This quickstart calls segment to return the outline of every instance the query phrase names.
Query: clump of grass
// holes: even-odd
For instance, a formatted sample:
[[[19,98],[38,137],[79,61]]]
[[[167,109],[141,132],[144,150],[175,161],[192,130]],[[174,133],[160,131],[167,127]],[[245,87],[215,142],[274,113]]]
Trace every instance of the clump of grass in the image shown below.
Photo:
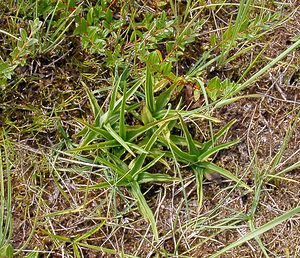
[[[212,139],[204,143],[200,143],[194,140],[190,133],[184,120],[198,118],[217,121],[210,117],[190,111],[182,111],[179,104],[173,109],[170,101],[173,93],[178,85],[176,83],[161,91],[158,96],[154,96],[155,86],[154,72],[156,68],[149,60],[146,66],[144,78],[134,83],[128,83],[128,70],[124,70],[119,77],[117,68],[113,81],[112,92],[107,110],[102,110],[94,96],[83,82],[83,84],[87,92],[94,117],[93,125],[78,119],[84,127],[79,134],[82,138],[78,147],[70,150],[78,158],[78,152],[88,151],[92,156],[93,162],[106,166],[112,170],[116,175],[113,180],[90,186],[83,190],[125,186],[136,200],[141,213],[151,224],[155,240],[158,241],[159,236],[154,217],[139,187],[143,183],[179,181],[166,173],[153,173],[149,172],[157,163],[166,164],[175,162],[183,165],[187,165],[195,171],[196,177],[199,208],[201,207],[203,198],[202,186],[204,173],[216,172],[232,180],[251,191],[251,188],[230,172],[212,163],[209,158],[219,151],[237,143],[238,141],[217,145],[216,143],[230,128],[234,121],[227,125],[214,135]],[[132,127],[128,124],[125,114],[134,114],[133,123],[138,125]],[[172,132],[175,128],[183,133],[184,137]],[[140,102],[135,102],[134,97],[138,95],[143,97]],[[181,150],[182,147],[187,148],[188,152]]]
[[[11,147],[8,140],[6,138],[5,132],[1,132],[0,153],[0,202],[1,206],[0,207],[0,257],[13,257],[13,251],[14,253],[13,247],[11,243],[12,231],[13,222],[12,213],[12,192],[11,177],[10,170],[12,166],[9,156],[9,150]]]

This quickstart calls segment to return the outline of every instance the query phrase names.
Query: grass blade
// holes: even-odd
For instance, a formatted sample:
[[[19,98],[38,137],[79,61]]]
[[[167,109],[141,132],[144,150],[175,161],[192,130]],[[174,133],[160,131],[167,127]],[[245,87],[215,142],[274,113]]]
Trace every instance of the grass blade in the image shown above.
[[[164,155],[165,154],[163,154],[159,156],[154,159],[141,169],[140,169],[139,173],[143,173],[145,171],[149,169],[159,161]]]
[[[300,110],[296,116],[295,115],[294,121],[292,124],[291,122],[283,140],[283,142],[279,150],[274,157],[271,162],[272,168],[273,171],[278,165],[281,161],[284,153],[289,143],[297,125],[299,121],[300,112]]]
[[[139,184],[145,183],[158,182],[162,182],[162,183],[178,181],[180,180],[179,178],[175,178],[169,175],[160,173],[153,173],[143,172],[141,173],[140,173],[137,180]]]
[[[234,119],[228,123],[221,129],[215,134],[213,136],[211,140],[206,142],[203,146],[201,151],[200,152],[200,153],[204,153],[205,152],[216,142],[227,132],[236,121],[236,119]]]
[[[121,180],[118,180],[118,182],[112,181],[107,182],[103,182],[88,186],[79,188],[78,190],[80,191],[95,190],[106,188],[109,188],[113,186],[119,187],[124,186],[128,186],[129,184],[129,182],[125,179]]]
[[[188,149],[190,154],[195,155],[197,155],[199,151],[198,150],[196,147],[196,146],[192,137],[185,123],[180,115],[178,115],[181,125],[182,129],[183,129],[184,133],[187,143]]]
[[[249,233],[235,242],[231,244],[214,254],[209,257],[211,258],[215,258],[220,256],[226,252],[258,236],[275,227],[290,218],[299,213],[300,213],[300,206],[288,211],[272,220],[260,227]]]
[[[216,172],[233,181],[239,184],[250,191],[252,191],[252,189],[240,179],[238,178],[229,171],[214,164],[209,162],[203,162],[196,165],[207,170],[208,171],[204,171],[210,173],[208,172],[212,171]]]
[[[170,140],[176,145],[183,146],[187,146],[187,142],[185,137],[174,135],[170,135]],[[193,140],[194,144],[195,144],[196,148],[202,148],[203,146],[203,144],[195,140]]]
[[[195,173],[197,189],[198,206],[198,210],[202,207],[203,201],[203,183],[204,173],[204,169],[197,166],[196,166],[192,169],[194,169]]]
[[[130,148],[126,142],[113,130],[109,124],[105,125],[104,124],[104,128],[110,133],[112,137],[122,145],[132,156],[136,157],[136,155],[134,153]]]
[[[210,149],[203,153],[199,156],[198,157],[198,161],[204,161],[212,155],[220,151],[221,150],[226,149],[234,145],[235,145],[241,141],[239,140],[235,140],[227,143],[221,144]]]
[[[143,153],[136,159],[132,168],[129,172],[132,176],[134,178],[136,178],[138,175],[141,169],[146,157],[146,154]],[[153,145],[156,141],[159,135],[165,128],[168,124],[168,122],[166,122],[154,132],[150,138],[144,149],[146,150],[144,151],[150,151]]]
[[[298,40],[274,59],[268,64],[260,70],[257,72],[245,82],[238,87],[233,91],[225,97],[225,99],[236,94],[247,87],[260,77],[262,75],[267,72],[267,71],[290,53],[296,49],[300,46],[300,39]]]
[[[285,174],[286,173],[294,170],[300,168],[300,161],[297,162],[286,168],[277,173],[276,176],[280,176]],[[269,176],[272,177],[272,175]]]
[[[108,140],[112,140],[113,138],[107,131],[98,127],[91,125],[83,120],[78,118],[75,120],[88,128],[88,129]]]
[[[0,255],[3,255],[3,257],[13,257],[13,248],[10,243],[12,232],[12,209],[11,205],[12,189],[10,172],[10,168],[8,156],[8,152],[5,138],[3,133],[2,138],[4,141],[3,145],[4,151],[4,160],[6,166],[4,170],[4,165],[2,159],[2,152],[0,148]]]
[[[160,110],[166,106],[170,99],[174,91],[177,86],[177,84],[175,83],[171,86],[165,91],[159,95],[156,99],[156,113],[159,109]]]
[[[127,140],[128,142],[132,142],[134,140],[139,136],[145,132],[157,126],[163,122],[168,122],[177,119],[177,116],[173,116],[175,115],[164,118],[158,121],[154,121],[142,126],[136,127],[128,127],[127,130]]]
[[[100,125],[100,118],[103,113],[100,106],[99,105],[97,100],[94,95],[89,89],[86,84],[82,81],[81,82],[88,96],[89,101],[91,106],[95,121],[95,122],[94,126],[98,126],[97,127]]]
[[[111,141],[100,142],[102,143],[89,144],[80,147],[74,148],[68,150],[66,151],[70,153],[77,152],[91,150],[97,150],[103,148],[108,148],[115,147],[119,146],[119,143],[115,140],[109,140]]]
[[[193,163],[197,161],[197,156],[195,155],[190,154],[183,151],[181,149],[171,142],[170,141],[169,146],[177,157],[180,159],[178,160],[184,161],[186,163]]]
[[[138,206],[141,213],[144,217],[146,219],[149,221],[152,229],[155,240],[158,241],[159,236],[158,235],[158,231],[156,225],[155,219],[152,211],[148,205],[145,198],[144,197],[137,182],[132,182],[130,185],[131,192],[137,201]]]
[[[127,90],[126,83],[125,81],[123,89],[123,96],[121,104],[121,107],[119,111],[120,112],[119,125],[119,134],[122,139],[126,139],[126,135],[125,120],[125,112],[126,100],[125,95]]]
[[[267,258],[269,258],[269,255],[268,255],[265,247],[262,241],[258,235],[256,238],[255,236],[255,239],[264,255]],[[255,226],[252,219],[250,220],[249,221],[249,227],[252,232],[255,230]]]
[[[146,73],[146,77],[145,90],[146,100],[146,104],[148,108],[152,114],[155,112],[155,103],[153,87],[153,77],[150,70],[150,68],[147,64]]]
[[[101,164],[106,166],[110,168],[114,171],[116,172],[121,176],[127,175],[126,174],[126,172],[124,170],[110,162],[105,159],[98,157],[96,157],[95,160]]]
[[[82,240],[84,240],[88,238],[97,232],[102,228],[105,223],[105,220],[103,221],[98,225],[87,232],[81,236],[77,238],[74,239],[74,242],[78,242]]]

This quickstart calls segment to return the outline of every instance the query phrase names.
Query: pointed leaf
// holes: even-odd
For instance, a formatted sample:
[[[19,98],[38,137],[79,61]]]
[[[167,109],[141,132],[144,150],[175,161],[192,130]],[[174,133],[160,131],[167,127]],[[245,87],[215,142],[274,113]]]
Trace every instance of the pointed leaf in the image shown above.
[[[145,132],[157,126],[163,122],[167,122],[178,119],[176,118],[178,117],[173,115],[165,118],[158,121],[154,121],[150,123],[143,126],[135,127],[128,127],[127,130],[127,140],[128,142],[132,142],[134,140],[139,136]]]
[[[153,173],[143,172],[141,173],[140,173],[137,180],[139,184],[146,183],[156,182],[160,182],[164,183],[178,181],[180,180],[180,178],[176,178],[166,174],[158,173]]]
[[[96,226],[81,236],[74,239],[74,242],[78,242],[82,240],[84,240],[88,238],[93,235],[101,229],[105,223],[105,220],[103,220],[100,224]]]
[[[165,154],[163,154],[159,156],[154,159],[145,166],[139,170],[139,173],[144,173],[142,172],[146,171],[156,164],[164,155]]]
[[[227,246],[214,254],[209,257],[211,258],[215,258],[219,257],[226,252],[256,237],[272,229],[283,222],[296,215],[300,212],[300,206],[297,206],[297,207],[286,212],[270,221],[256,229],[242,237],[238,240]]]
[[[126,135],[125,120],[125,112],[126,100],[125,96],[127,88],[126,86],[126,82],[124,83],[123,92],[123,96],[121,104],[121,108],[119,110],[120,114],[119,123],[119,134],[122,139],[126,139]]]
[[[94,135],[101,136],[105,139],[110,140],[114,139],[113,138],[107,131],[98,127],[91,125],[83,120],[78,118],[75,119],[75,120],[80,123],[87,127],[87,128],[95,133]],[[89,142],[94,139],[96,139],[97,138],[90,137]]]
[[[153,77],[151,72],[150,69],[149,65],[147,65],[146,70],[146,77],[145,90],[146,100],[146,104],[152,114],[153,113],[155,112],[155,102],[153,88]]]
[[[132,194],[137,201],[138,206],[141,213],[145,219],[149,221],[152,229],[155,240],[158,241],[159,236],[158,235],[158,231],[156,225],[155,219],[152,211],[148,205],[143,195],[137,182],[132,182],[130,185],[131,188],[130,189]]]
[[[174,144],[170,142],[169,147],[170,145],[170,147],[174,153],[179,159],[180,160],[188,164],[189,163],[193,163],[197,161],[197,156],[195,155],[190,154],[183,151]]]
[[[146,154],[142,153],[139,157],[137,157],[134,163],[134,166],[130,169],[130,173],[134,179],[135,178],[136,178],[141,169],[146,157]],[[152,135],[149,140],[144,149],[147,151],[151,151],[150,150],[157,139],[159,134],[163,131],[168,124],[168,122],[166,122],[158,128]]]
[[[202,206],[203,202],[203,186],[204,170],[203,168],[196,166],[193,167],[193,168],[195,172],[196,181],[197,189],[198,207],[199,210]]]
[[[95,121],[95,126],[99,126],[100,117],[102,114],[103,113],[100,107],[96,98],[95,97],[84,82],[82,80],[81,83],[82,84],[84,88],[87,93],[89,101],[91,106]]]
[[[121,187],[122,186],[128,186],[129,184],[129,182],[125,179],[121,180],[118,180],[118,182],[115,181],[103,182],[91,185],[84,187],[82,187],[78,189],[79,191],[96,190],[105,188],[109,188],[113,186]]]
[[[183,146],[187,146],[187,142],[185,138],[185,137],[174,135],[170,135],[170,140],[176,145]],[[194,143],[197,149],[198,148],[202,148],[203,146],[203,144],[195,140],[194,139]]]
[[[240,179],[238,178],[233,174],[229,171],[214,164],[209,162],[202,162],[196,165],[207,170],[204,172],[208,172],[212,171],[216,172],[233,181],[239,184],[250,191],[252,191],[252,189]]]
[[[192,137],[188,130],[188,129],[185,123],[180,115],[178,115],[182,128],[184,132],[184,134],[186,139],[189,152],[192,155],[197,155],[198,153],[198,149],[196,147]]]
[[[127,93],[123,93],[123,96],[119,99],[116,101],[115,106],[115,111],[117,112],[120,108],[120,107],[122,104],[122,102],[125,96],[125,101],[128,101],[131,96],[135,93],[140,86],[141,85],[144,83],[145,79],[146,78],[140,78],[130,89],[125,92]],[[136,103],[134,104],[138,105],[141,103]],[[129,112],[129,109],[128,110]]]
[[[205,152],[203,153],[199,156],[198,157],[198,161],[204,161],[212,155],[220,151],[221,150],[225,149],[237,144],[239,141],[240,140],[236,140],[226,143],[218,145],[212,148],[211,148]]]
[[[177,84],[175,83],[171,86],[157,97],[156,100],[156,112],[159,111],[166,106],[169,102],[172,95],[174,91],[177,86]]]
[[[204,144],[200,152],[200,154],[204,153],[205,152],[216,142],[226,133],[237,120],[235,119],[234,119],[228,123],[221,129],[215,134],[213,135],[212,139]]]
[[[91,150],[97,150],[103,148],[108,148],[120,146],[120,144],[115,140],[109,140],[111,141],[107,141],[93,144],[88,144],[80,147],[69,149],[67,152],[73,153],[71,152],[77,152]]]
[[[125,171],[121,168],[115,165],[109,161],[105,159],[98,157],[96,157],[95,160],[101,164],[106,166],[114,171],[121,176],[122,176],[126,175],[126,177],[130,180],[131,180],[131,179],[130,175],[127,175],[126,174],[126,171]]]
[[[104,128],[110,133],[112,137],[122,145],[131,155],[135,157],[135,156],[134,152],[133,152],[125,141],[113,130],[109,124],[105,125],[104,124]]]

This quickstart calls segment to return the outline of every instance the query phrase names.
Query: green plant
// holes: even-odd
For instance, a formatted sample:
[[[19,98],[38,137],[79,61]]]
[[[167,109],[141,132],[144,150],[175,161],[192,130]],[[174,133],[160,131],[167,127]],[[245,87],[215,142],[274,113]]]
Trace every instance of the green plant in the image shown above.
[[[41,27],[42,23],[37,19],[33,21],[29,21],[30,31],[29,36],[25,29],[21,28],[19,34],[19,38],[3,30],[0,30],[0,34],[2,32],[17,41],[15,46],[13,50],[10,54],[10,58],[7,58],[7,60],[0,60],[0,80],[1,86],[5,85],[7,79],[11,79],[15,69],[17,67],[20,65],[25,65],[28,57],[32,52],[34,48],[39,42],[36,36],[37,33]]]
[[[11,80],[16,68],[19,66],[25,66],[29,58],[33,58],[40,54],[45,54],[57,49],[57,48],[64,40],[67,32],[72,25],[81,9],[81,5],[76,5],[74,1],[68,1],[69,3],[65,4],[61,1],[57,1],[55,5],[51,2],[43,1],[40,4],[39,1],[30,1],[26,3],[23,1],[19,5],[15,6],[12,4],[11,8],[17,8],[16,16],[15,16],[10,25],[11,31],[0,29],[0,33],[10,37],[12,48],[12,50],[6,59],[0,58],[0,85],[3,89],[7,83],[7,80]],[[25,24],[21,27],[17,23],[21,21]],[[25,17],[17,17],[22,14]]]
[[[2,133],[1,138],[2,143],[0,146],[0,196],[0,239],[0,257],[9,257],[7,258],[13,257],[13,248],[10,242],[12,234],[12,191],[10,170],[12,166],[8,156],[9,155],[8,150],[8,142],[5,138],[4,133]],[[4,155],[3,157],[2,150],[4,150]]]
[[[258,228],[242,237],[238,240],[227,246],[209,257],[211,258],[215,258],[220,256],[226,252],[250,240],[259,236],[269,230],[272,229],[281,223],[294,216],[300,212],[300,208],[298,205],[297,207],[286,212],[270,221]]]
[[[202,202],[202,183],[204,173],[216,172],[240,184],[247,189],[252,190],[248,186],[230,172],[215,165],[208,159],[214,154],[237,143],[236,141],[215,146],[215,142],[222,137],[234,122],[230,123],[222,129],[209,141],[203,144],[193,140],[188,130],[184,119],[202,118],[215,121],[215,119],[190,111],[180,110],[180,103],[172,110],[171,96],[181,80],[174,81],[167,89],[161,90],[159,94],[155,97],[156,85],[161,85],[161,81],[154,80],[160,78],[161,69],[155,65],[158,57],[156,51],[149,58],[145,71],[145,79],[141,78],[128,89],[127,83],[129,74],[126,68],[119,77],[117,68],[116,71],[108,109],[104,112],[98,104],[97,100],[84,83],[92,109],[94,117],[94,123],[90,124],[82,120],[78,120],[84,127],[78,135],[82,137],[80,145],[68,151],[76,154],[74,158],[80,158],[77,153],[88,151],[93,157],[94,162],[107,166],[118,176],[114,179],[91,186],[81,190],[126,186],[136,200],[142,215],[149,220],[156,240],[158,240],[158,233],[154,217],[140,189],[140,184],[152,182],[171,182],[179,179],[165,173],[150,173],[151,169],[156,163],[169,164],[166,159],[188,165],[195,171],[198,185],[197,189],[200,207]],[[132,96],[142,94],[138,91],[143,84],[143,104],[132,100]],[[124,114],[131,114],[136,124],[144,124],[135,126],[129,126]],[[185,137],[172,133],[172,129],[176,126],[178,120],[180,127]],[[189,152],[182,151],[178,145],[187,147]]]
[[[0,144],[0,185],[1,189],[0,252],[4,257],[35,257],[53,255],[81,257],[93,253],[124,257],[142,256],[149,250],[148,256],[186,257],[210,241],[220,241],[219,236],[247,227],[252,232],[215,255],[221,254],[254,238],[266,257],[274,251],[260,235],[299,211],[291,210],[287,215],[256,229],[256,220],[261,203],[260,194],[267,190],[272,195],[272,189],[265,189],[264,184],[276,184],[281,180],[295,181],[284,174],[300,167],[299,162],[286,166],[283,156],[296,123],[291,124],[281,147],[271,162],[261,169],[259,163],[244,170],[245,162],[237,167],[238,175],[218,166],[215,159],[218,152],[239,143],[240,133],[236,140],[226,142],[226,135],[233,126],[239,128],[234,119],[217,131],[213,130],[219,120],[214,118],[216,109],[246,97],[261,97],[257,94],[245,96],[238,95],[272,67],[285,64],[283,59],[299,46],[299,36],[295,36],[285,51],[264,67],[269,45],[266,39],[274,29],[284,25],[298,11],[296,7],[290,16],[283,17],[275,5],[288,7],[289,3],[245,0],[235,3],[217,0],[210,3],[202,0],[172,1],[132,1],[23,0],[0,2],[1,15],[0,79],[3,92],[0,96],[0,130],[9,128],[9,134]],[[11,207],[17,220],[23,219],[27,232],[13,254]],[[219,173],[231,182],[222,185],[204,181],[212,173]],[[184,88],[192,90],[199,101],[188,110],[186,96],[181,92]],[[132,232],[139,241],[134,252],[126,246]],[[147,225],[135,220],[136,210],[148,221]],[[162,226],[166,218],[164,209],[173,214],[166,227]],[[155,190],[155,195],[150,206],[148,198]],[[13,174],[13,188],[10,182],[10,171],[17,172]],[[23,229],[14,225],[14,235]],[[7,138],[18,140],[12,147]],[[252,183],[250,188],[244,181],[244,177]],[[231,78],[231,64],[236,78]],[[10,155],[10,147],[17,151]],[[168,183],[156,188],[157,183]],[[232,153],[224,151],[225,158]],[[223,161],[223,152],[217,156]],[[124,231],[122,239],[117,234]],[[216,65],[214,73],[209,69]],[[88,110],[89,101],[92,115]]]
[[[149,124],[139,127],[127,132],[125,117],[125,111],[131,111],[126,108],[126,102],[138,88],[140,82],[136,83],[130,90],[126,91],[125,80],[126,82],[126,71],[120,77],[116,79],[109,107],[106,113],[103,113],[98,105],[96,100],[86,87],[95,118],[95,122],[93,126],[81,121],[86,126],[84,130],[85,134],[80,147],[70,150],[73,152],[98,149],[104,151],[95,157],[95,162],[103,164],[114,171],[118,176],[117,181],[111,182],[106,182],[88,187],[91,189],[115,186],[126,186],[131,192],[136,199],[142,215],[150,221],[155,237],[158,241],[158,234],[153,215],[140,189],[139,184],[152,181],[167,182],[177,180],[166,174],[151,174],[146,171],[161,159],[163,155],[159,156],[155,155],[153,160],[146,165],[143,164],[153,145],[156,141],[158,136],[170,121],[174,120],[176,116],[171,116]],[[134,143],[137,138],[145,132],[152,130],[159,127],[150,137],[148,137],[138,144]],[[128,165],[121,158],[125,153],[126,150],[133,158]],[[124,94],[117,102],[116,96],[121,84],[123,86]],[[88,144],[99,137],[106,141],[96,144]],[[117,132],[114,128],[118,128]]]

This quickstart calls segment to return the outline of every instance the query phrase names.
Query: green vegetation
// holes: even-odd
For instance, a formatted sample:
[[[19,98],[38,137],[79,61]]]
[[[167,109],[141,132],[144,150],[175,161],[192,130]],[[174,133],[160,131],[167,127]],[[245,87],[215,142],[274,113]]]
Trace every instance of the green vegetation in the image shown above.
[[[265,168],[260,168],[256,150],[249,158],[252,162],[236,169],[224,166],[218,157],[244,140],[242,135],[228,140],[227,135],[241,125],[240,117],[225,120],[217,113],[242,99],[263,101],[265,95],[247,90],[275,67],[288,65],[296,71],[298,65],[284,61],[300,46],[300,39],[296,34],[270,61],[267,57],[269,35],[289,21],[289,17],[283,13],[285,6],[267,1],[242,0],[238,4],[221,1],[155,1],[149,6],[140,1],[74,1],[31,0],[0,3],[1,13],[0,84],[1,97],[0,180],[1,197],[0,220],[0,257],[38,257],[42,252],[47,258],[56,253],[70,257],[86,257],[96,253],[124,257],[150,257],[153,253],[158,257],[190,257],[203,245],[228,230],[239,229],[240,225],[246,225],[249,232],[234,242],[224,243],[228,247],[214,249],[202,255],[216,257],[253,239],[266,257],[275,253],[267,247],[260,236],[300,212],[299,206],[290,208],[263,225],[256,226],[255,219],[263,192],[270,185],[280,187],[280,182],[299,182],[284,176],[300,167],[299,160],[286,165],[283,159],[298,125],[299,105],[289,112],[289,128],[278,151]],[[171,199],[172,207],[171,230],[164,229],[159,223],[160,208],[167,195],[166,191],[158,204],[149,195],[161,195],[163,190],[153,191],[157,185],[165,188],[173,186]],[[224,187],[215,196],[225,193],[221,201],[207,211],[205,204],[207,184],[213,183],[217,173]],[[139,240],[134,244],[136,251],[120,245],[114,234],[120,231],[132,230]],[[226,207],[233,193],[243,196],[251,196],[249,203],[250,210],[239,211]],[[15,220],[24,221],[23,240],[16,240],[20,227],[13,227]],[[189,231],[202,235],[197,241],[189,239]],[[175,192],[180,192],[181,197],[175,208]],[[193,192],[196,196],[196,209],[192,211]],[[170,251],[165,244],[170,238],[173,246]],[[229,212],[231,216],[222,218],[222,209]],[[136,241],[133,235],[125,241]],[[65,222],[75,220],[75,226]],[[186,220],[181,224],[182,215]],[[139,232],[135,225],[143,229]],[[290,15],[296,15],[297,9]]]

